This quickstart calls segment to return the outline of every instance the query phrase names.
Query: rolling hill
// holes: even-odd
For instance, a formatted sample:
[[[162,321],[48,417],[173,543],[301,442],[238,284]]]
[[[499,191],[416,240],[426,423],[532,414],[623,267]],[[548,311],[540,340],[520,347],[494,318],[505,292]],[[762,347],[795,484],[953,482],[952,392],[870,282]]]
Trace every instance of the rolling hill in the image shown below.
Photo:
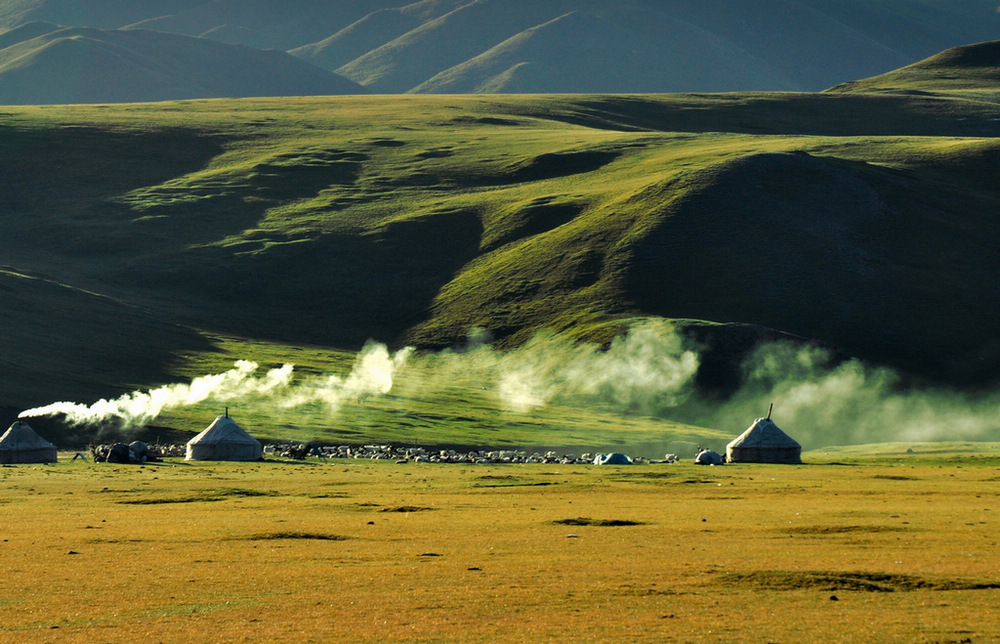
[[[0,8],[0,28],[13,29],[33,21],[104,30],[170,33],[259,49],[285,51],[315,66],[344,75],[370,91],[382,93],[518,93],[738,91],[818,91],[849,80],[874,76],[911,64],[948,48],[996,38],[1000,22],[993,0],[890,0],[874,3],[864,0],[777,0],[773,2],[678,0],[623,0],[613,3],[602,0],[388,0],[288,1],[186,0],[181,2],[102,0],[12,0]],[[94,42],[75,56],[96,56],[94,63],[109,66],[103,84],[117,77],[118,94],[159,96],[182,85],[169,76],[158,91],[163,72],[155,60],[169,67],[184,43],[194,49],[188,58],[201,57],[197,67],[182,66],[180,77],[201,67],[235,77],[252,77],[265,59],[222,49],[209,51],[197,40],[175,41],[169,45],[150,42],[148,48],[116,44],[114,61],[96,55]],[[289,91],[260,76],[261,95],[284,95]],[[71,71],[47,79],[40,73],[37,83],[59,84]],[[55,89],[49,89],[24,102],[44,103]],[[325,92],[304,86],[297,91],[310,94]]]
[[[1000,320],[993,309],[1000,236],[995,168],[1000,156],[1000,108],[991,68],[979,64],[994,46],[945,52],[924,65],[964,77],[963,90],[887,91],[891,76],[874,92],[845,89],[821,93],[511,96],[362,96],[191,101],[155,104],[6,107],[0,115],[0,259],[6,318],[0,351],[19,383],[0,388],[0,406],[17,409],[106,389],[109,395],[195,372],[243,351],[264,351],[269,367],[332,349],[358,350],[369,339],[431,351],[467,346],[470,333],[513,351],[548,335],[607,346],[643,320],[659,320],[696,343],[702,353],[701,393],[724,396],[740,385],[742,362],[762,340],[793,339],[952,388],[987,389],[1000,379]],[[465,393],[448,421],[495,431],[508,422],[492,412],[470,413]],[[662,413],[664,403],[624,408],[620,415]]]
[[[223,44],[211,40],[142,30],[105,30],[83,27],[64,27],[48,23],[32,22],[0,34],[0,104],[120,103],[219,97],[326,95],[365,92],[359,86],[335,74],[316,68],[284,53]]]
[[[943,90],[976,92],[985,90],[994,91],[1000,84],[1000,72],[997,65],[1000,60],[1000,41],[989,41],[954,48],[913,64],[875,77],[844,83],[831,88],[829,92],[934,92]]]

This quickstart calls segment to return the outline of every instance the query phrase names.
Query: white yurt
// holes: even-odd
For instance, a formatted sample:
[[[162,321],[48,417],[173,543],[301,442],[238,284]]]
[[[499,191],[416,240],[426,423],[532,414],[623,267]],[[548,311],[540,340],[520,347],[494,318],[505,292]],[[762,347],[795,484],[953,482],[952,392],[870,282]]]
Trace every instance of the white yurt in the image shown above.
[[[0,438],[0,464],[35,463],[52,463],[57,461],[57,448],[50,442],[40,437],[26,422],[16,420]]]
[[[249,461],[259,460],[262,455],[262,446],[260,442],[245,432],[233,419],[227,415],[217,417],[211,425],[188,442],[186,448],[186,460],[204,460]]]
[[[801,464],[801,445],[779,428],[768,416],[767,418],[757,418],[750,427],[727,445],[726,452],[727,461],[734,463],[744,462],[763,463]]]

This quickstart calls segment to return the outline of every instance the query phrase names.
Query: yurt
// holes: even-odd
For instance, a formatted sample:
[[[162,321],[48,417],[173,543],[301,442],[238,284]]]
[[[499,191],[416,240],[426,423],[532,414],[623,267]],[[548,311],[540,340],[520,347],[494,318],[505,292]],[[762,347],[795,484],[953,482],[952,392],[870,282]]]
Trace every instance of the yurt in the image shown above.
[[[793,439],[781,430],[768,416],[767,418],[757,418],[752,425],[739,436],[728,444],[726,450],[726,461],[734,463],[745,462],[764,463],[801,464],[801,446]]]
[[[262,444],[239,427],[233,419],[227,415],[217,417],[211,425],[188,442],[186,448],[186,460],[254,461],[260,459],[262,455]]]
[[[10,427],[0,438],[0,463],[5,464],[30,463],[51,463],[57,461],[57,449],[53,444],[39,436],[26,422],[16,421]]]
[[[593,463],[597,465],[632,465],[632,459],[623,453],[608,453],[606,454],[599,454],[594,458]]]
[[[697,454],[693,463],[700,465],[724,465],[724,460],[720,454],[712,450],[702,449]]]

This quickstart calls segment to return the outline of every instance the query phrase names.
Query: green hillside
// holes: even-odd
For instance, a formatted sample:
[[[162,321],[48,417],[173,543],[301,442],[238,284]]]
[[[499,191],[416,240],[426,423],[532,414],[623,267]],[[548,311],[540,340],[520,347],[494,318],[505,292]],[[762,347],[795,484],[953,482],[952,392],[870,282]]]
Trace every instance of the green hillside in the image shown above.
[[[12,378],[0,387],[0,407],[16,410],[60,400],[86,401],[229,369],[235,359],[252,359],[268,370],[287,362],[308,366],[302,377],[350,371],[351,355],[369,339],[424,350],[401,381],[438,383],[434,394],[415,384],[377,402],[342,401],[339,415],[311,407],[284,414],[265,400],[245,413],[269,436],[382,437],[439,443],[580,445],[592,440],[663,444],[663,435],[702,437],[741,431],[761,402],[751,399],[725,419],[695,399],[731,396],[747,377],[740,366],[762,340],[794,339],[947,386],[986,387],[1000,376],[1000,323],[993,310],[1000,232],[994,171],[1000,151],[998,105],[985,90],[969,101],[960,94],[767,94],[501,97],[417,96],[220,100],[110,106],[7,107],[0,114],[0,259],[7,325],[0,339],[0,357]],[[594,353],[586,342],[615,349],[664,371],[628,392]],[[522,411],[497,409],[495,397],[506,385],[535,386]],[[159,420],[192,429],[226,401]],[[586,365],[592,382],[557,391],[551,386],[578,378],[564,364]],[[471,333],[512,352],[510,360],[469,343]],[[434,352],[450,347],[471,347],[467,363]],[[655,352],[620,341],[631,327]],[[812,432],[810,447],[831,441]]]
[[[852,92],[904,91],[913,93],[946,91],[953,92],[994,92],[1000,84],[1000,72],[997,67],[1000,62],[1000,41],[989,41],[950,49],[924,60],[879,76],[841,84],[828,91],[837,93]]]

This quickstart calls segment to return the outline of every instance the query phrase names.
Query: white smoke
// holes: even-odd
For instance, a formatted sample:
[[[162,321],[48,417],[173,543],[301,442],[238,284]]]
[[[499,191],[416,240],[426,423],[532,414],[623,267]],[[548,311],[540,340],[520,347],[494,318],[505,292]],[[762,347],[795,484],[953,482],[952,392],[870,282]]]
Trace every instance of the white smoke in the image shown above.
[[[392,355],[384,344],[369,343],[357,357],[354,368],[346,377],[335,375],[313,377],[301,380],[276,401],[281,407],[292,408],[317,403],[324,404],[331,413],[335,412],[347,401],[362,401],[369,397],[387,394],[392,389],[395,376],[406,363],[413,351],[411,347],[404,348]]]
[[[774,403],[773,420],[807,448],[835,445],[908,441],[976,440],[995,439],[1000,427],[1000,394],[971,394],[940,389],[904,387],[898,374],[889,369],[866,366],[855,359],[829,368],[829,356],[825,351],[812,347],[797,347],[787,344],[769,344],[761,347],[746,360],[747,384],[731,399],[701,420],[720,429],[746,428],[754,417],[763,415],[770,402]]]
[[[663,321],[649,320],[633,326],[629,333],[614,340],[607,349],[548,333],[541,333],[519,348],[504,353],[473,341],[459,352],[445,352],[421,357],[412,364],[421,368],[421,377],[408,393],[431,398],[458,380],[472,380],[494,395],[497,407],[510,412],[527,414],[546,407],[590,408],[612,413],[653,416],[738,435],[774,403],[773,420],[807,449],[825,446],[902,441],[995,440],[1000,433],[1000,392],[971,394],[939,389],[906,387],[897,373],[887,368],[870,367],[855,359],[836,364],[824,349],[787,343],[772,343],[761,346],[744,361],[745,384],[726,401],[699,398],[694,382],[700,362],[696,349]]]
[[[694,351],[684,349],[680,337],[655,323],[644,323],[633,328],[627,335],[616,338],[606,350],[594,344],[570,345],[568,341],[543,336],[508,354],[500,362],[498,392],[502,404],[508,409],[524,412],[556,402],[564,404],[580,401],[608,405],[621,409],[649,414],[675,406],[689,393],[692,379],[698,369],[699,359]]]
[[[112,400],[103,399],[91,405],[68,402],[59,402],[25,411],[18,415],[22,418],[61,415],[72,425],[97,425],[109,420],[117,420],[125,429],[146,424],[166,410],[194,405],[210,400],[237,400],[255,396],[268,396],[275,390],[288,386],[292,373],[292,365],[285,365],[280,368],[271,370],[259,378],[254,375],[258,368],[258,363],[241,360],[236,362],[234,368],[222,373],[197,377],[187,384],[177,383],[146,391],[136,391]]]
[[[502,411],[525,414],[547,407],[590,408],[606,413],[650,415],[738,435],[774,403],[773,420],[807,449],[824,446],[880,442],[996,439],[1000,425],[1000,394],[966,394],[929,389],[907,390],[894,372],[849,361],[831,367],[828,354],[819,349],[778,343],[762,346],[745,361],[745,385],[726,402],[699,399],[694,382],[699,366],[698,352],[666,322],[653,320],[640,323],[605,348],[542,332],[521,347],[504,353],[488,346],[485,335],[475,332],[462,350],[415,356],[411,347],[392,354],[383,344],[366,344],[349,374],[299,375],[290,363],[259,374],[259,364],[240,360],[228,371],[88,405],[63,402],[21,412],[20,417],[62,415],[72,425],[98,425],[113,420],[126,430],[149,423],[164,411],[204,403],[262,402],[284,410],[322,404],[332,415],[344,404],[394,392],[400,405],[419,400],[430,403],[474,385]]]
[[[60,415],[70,425],[100,425],[112,420],[125,430],[145,425],[166,411],[207,402],[236,403],[243,401],[267,401],[287,408],[319,402],[335,411],[343,401],[352,398],[358,399],[387,393],[392,387],[394,374],[405,362],[411,351],[408,347],[392,356],[384,345],[369,343],[360,353],[350,374],[345,377],[334,375],[293,379],[294,367],[290,364],[271,369],[258,377],[259,364],[245,360],[237,361],[232,369],[222,373],[196,377],[189,383],[176,383],[145,391],[136,391],[112,400],[103,399],[90,405],[67,402],[59,402],[21,412],[19,418]]]
[[[578,343],[566,337],[544,332],[535,336],[522,346],[503,353],[475,340],[484,336],[475,329],[470,336],[470,342],[459,351],[448,351],[422,356],[411,365],[421,373],[407,392],[413,395],[429,396],[434,391],[442,391],[457,382],[473,382],[495,395],[495,403],[502,410],[518,413],[527,413],[552,405],[596,405],[623,412],[654,414],[677,405],[692,391],[692,379],[699,365],[697,352],[684,348],[682,339],[663,322],[654,320],[637,324],[624,336],[616,338],[606,349],[594,343]]]

